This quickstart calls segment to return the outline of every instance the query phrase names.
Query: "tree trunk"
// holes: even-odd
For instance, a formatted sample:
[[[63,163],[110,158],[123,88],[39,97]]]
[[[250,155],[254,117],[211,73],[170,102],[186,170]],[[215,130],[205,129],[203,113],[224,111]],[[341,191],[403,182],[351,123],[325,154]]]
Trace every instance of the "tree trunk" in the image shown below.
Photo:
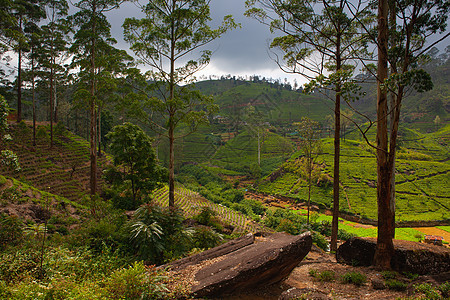
[[[97,191],[97,160],[96,145],[95,141],[96,137],[96,113],[95,90],[95,48],[96,44],[95,42],[96,26],[96,22],[94,21],[92,29],[94,38],[92,38],[91,45],[91,51],[90,55],[91,65],[91,71],[90,104],[90,191],[91,195],[95,195]],[[96,10],[96,4],[94,1],[93,8],[93,18],[95,18]]]
[[[170,106],[169,111],[169,126],[168,130],[169,144],[169,208],[175,208],[174,179],[174,132],[175,128],[174,119],[174,113],[172,106]],[[173,101],[175,94],[174,95],[175,83],[175,49],[176,45],[175,28],[175,22],[172,18],[171,31],[171,38],[170,71],[169,94],[169,100]],[[172,1],[172,11],[175,11],[176,5],[176,1]]]
[[[334,148],[334,163],[333,186],[333,209],[332,226],[332,230],[330,246],[330,251],[337,251],[338,220],[339,218],[339,192],[340,170],[340,114],[340,98],[341,86],[340,82],[336,83],[335,109],[335,125]],[[340,42],[340,33],[337,37],[336,62],[336,70],[340,71],[341,67]]]
[[[391,258],[394,252],[392,237],[393,226],[392,222],[391,199],[391,181],[392,171],[389,165],[388,132],[388,118],[387,91],[383,84],[388,75],[388,59],[387,55],[388,43],[388,28],[387,24],[388,10],[388,0],[380,0],[378,3],[378,45],[377,95],[377,173],[378,177],[377,188],[378,218],[378,229],[377,244],[374,259],[374,265],[379,268],[384,269],[391,269]]]
[[[35,67],[34,66],[34,60],[33,56],[31,61],[32,71],[32,102],[33,120],[33,146],[36,146],[36,110],[35,91],[35,76],[34,71]]]
[[[395,145],[394,148],[390,148],[390,152],[392,160],[392,164],[391,189],[391,203],[392,219],[393,229],[391,234],[393,239],[395,238],[395,175]],[[390,112],[391,110],[390,119],[391,135],[396,131],[395,126],[395,121],[396,109],[401,107],[397,107],[397,99],[395,93],[391,91],[390,96]],[[388,4],[389,4],[389,26],[392,31],[396,29],[396,0],[390,0]],[[391,46],[397,45],[396,37],[394,34],[389,37]],[[391,74],[397,73],[396,65],[393,61],[391,64],[390,73]],[[398,128],[398,121],[397,126]]]
[[[50,107],[49,111],[50,113],[49,118],[50,116],[50,148],[54,147],[53,146],[53,137],[54,139],[53,132],[53,115],[54,99],[53,86],[54,82],[53,80],[54,76],[53,59],[52,61],[52,65],[50,69]]]
[[[169,205],[170,209],[175,207],[174,186],[174,132],[172,116],[171,115],[169,122]]]
[[[17,87],[17,122],[21,122],[22,120],[22,80],[21,76],[22,70],[21,66],[22,64],[22,47],[21,42],[19,42],[18,49],[18,66]],[[19,25],[20,31],[22,28],[22,17],[19,16]]]

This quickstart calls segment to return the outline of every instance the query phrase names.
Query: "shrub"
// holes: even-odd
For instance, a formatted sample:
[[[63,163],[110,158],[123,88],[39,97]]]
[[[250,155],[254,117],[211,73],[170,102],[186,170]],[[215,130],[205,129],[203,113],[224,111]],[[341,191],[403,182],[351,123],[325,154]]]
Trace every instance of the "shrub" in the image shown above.
[[[36,132],[36,137],[37,139],[42,141],[43,142],[47,142],[49,139],[49,135],[45,126],[38,126]]]
[[[395,279],[397,277],[398,273],[394,271],[382,271],[381,274],[383,278],[383,279],[387,280],[391,279]]]
[[[195,228],[193,236],[194,245],[196,248],[203,249],[208,249],[217,246],[223,239],[222,235],[218,233],[212,229],[208,227],[203,226],[199,226]]]
[[[200,212],[198,215],[194,216],[194,219],[198,222],[203,225],[210,226],[212,223],[212,219],[216,214],[217,213],[210,208],[211,207],[205,206],[203,207],[202,207]]]
[[[335,273],[332,271],[327,270],[320,272],[316,274],[315,278],[322,282],[330,282],[334,280],[335,278]]]
[[[428,283],[424,283],[422,284],[414,285],[414,292],[423,294],[426,298],[428,300],[437,300],[441,299],[441,297],[439,293],[435,287]]]
[[[445,299],[450,298],[450,281],[447,281],[438,287],[438,288],[442,295]]]
[[[338,239],[345,241],[346,241],[356,236],[355,234],[351,233],[348,232],[342,229],[338,229],[338,233],[337,235]]]
[[[320,248],[325,251],[328,251],[328,248],[329,244],[326,238],[322,234],[313,231],[312,234],[312,239],[313,243],[317,245]]]
[[[367,281],[367,277],[365,275],[358,272],[351,271],[353,272],[348,272],[343,275],[342,278],[342,282],[345,283],[351,283],[355,285],[360,286],[364,284]]]
[[[389,289],[398,291],[402,291],[406,290],[407,286],[407,284],[398,280],[394,279],[387,279],[385,282],[386,285]]]
[[[65,135],[67,131],[67,130],[64,125],[63,122],[59,121],[59,123],[58,121],[55,127],[55,135],[60,136],[60,137]]]
[[[19,243],[22,239],[23,235],[23,224],[17,216],[9,216],[4,214],[0,214],[0,251],[10,245],[15,245]]]

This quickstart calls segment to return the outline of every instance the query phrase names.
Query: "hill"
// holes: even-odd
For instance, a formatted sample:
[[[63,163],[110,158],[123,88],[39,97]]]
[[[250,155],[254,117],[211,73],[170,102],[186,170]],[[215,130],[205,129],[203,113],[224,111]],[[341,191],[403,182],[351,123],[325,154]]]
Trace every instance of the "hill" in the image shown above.
[[[450,124],[437,132],[430,134],[424,134],[405,128],[401,130],[400,148],[398,152],[396,168],[396,219],[400,222],[417,220],[421,221],[450,220],[450,169],[448,144]],[[349,139],[357,134],[348,134],[347,139],[341,143],[341,185],[340,206],[342,210],[365,218],[376,219],[377,214],[376,199],[376,160],[374,150],[361,140]],[[307,189],[306,181],[299,172],[298,163],[301,153],[296,153],[273,174],[267,177],[257,188],[261,192],[281,195],[290,197],[300,202],[306,201]],[[333,140],[327,137],[323,142],[323,153],[319,158],[319,164],[315,167],[321,170],[321,175],[316,178],[316,183],[313,188],[312,201],[321,206],[331,208],[332,192],[331,181],[333,161]]]

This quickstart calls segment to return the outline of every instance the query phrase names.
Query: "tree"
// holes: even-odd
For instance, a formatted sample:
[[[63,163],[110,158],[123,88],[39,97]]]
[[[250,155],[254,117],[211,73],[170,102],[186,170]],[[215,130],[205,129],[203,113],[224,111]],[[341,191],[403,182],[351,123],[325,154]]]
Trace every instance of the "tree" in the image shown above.
[[[159,186],[164,178],[164,171],[157,163],[155,152],[152,146],[152,140],[139,126],[129,123],[125,123],[122,125],[116,125],[113,129],[107,136],[110,140],[109,152],[113,155],[113,161],[114,167],[109,168],[106,173],[106,178],[111,183],[114,190],[126,196],[131,193],[132,200],[131,205],[124,204],[122,208],[131,209],[135,209],[143,202],[148,202],[152,191]]]
[[[257,111],[254,106],[248,106],[245,111],[245,119],[247,123],[247,127],[250,133],[257,138],[257,158],[258,166],[261,167],[261,145],[263,141],[264,137],[266,133],[266,125],[262,113]]]
[[[331,250],[337,250],[337,241],[339,206],[339,178],[341,103],[342,98],[346,101],[354,100],[359,87],[353,78],[353,72],[356,67],[358,57],[368,56],[367,50],[368,34],[362,29],[372,21],[372,15],[369,9],[361,9],[361,2],[357,1],[354,5],[357,9],[355,16],[351,16],[347,0],[314,0],[304,1],[288,0],[284,1],[276,0],[246,0],[247,9],[246,15],[252,17],[269,26],[272,31],[281,32],[282,36],[276,37],[271,44],[271,48],[279,49],[284,54],[282,60],[276,54],[276,62],[284,72],[299,74],[310,80],[303,91],[307,92],[331,90],[334,103],[335,134],[334,138],[333,215],[332,227]]]
[[[304,167],[307,175],[308,185],[307,213],[307,224],[309,224],[310,208],[311,191],[312,185],[312,181],[314,166],[318,158],[321,153],[321,143],[319,131],[319,123],[310,119],[306,117],[302,117],[301,121],[293,124],[298,128],[299,139],[298,146],[299,144],[299,149],[303,154],[305,159],[304,162]]]
[[[391,258],[394,252],[392,239],[395,235],[395,199],[393,195],[395,180],[395,161],[401,105],[403,98],[410,87],[421,93],[432,88],[431,78],[420,66],[420,62],[424,57],[425,53],[450,34],[445,32],[450,8],[447,1],[419,1],[399,0],[393,1],[383,0],[378,2],[378,35],[375,43],[378,49],[377,90],[377,134],[376,138],[377,160],[377,178],[378,228],[377,244],[373,264],[380,268],[387,269],[391,267]],[[437,33],[445,33],[429,44],[429,37]],[[388,92],[393,95],[390,105],[387,98]],[[391,74],[387,72],[391,66]]]
[[[440,115],[436,115],[436,116],[433,122],[434,122],[435,126],[436,126],[436,130],[438,130],[441,122],[441,120],[439,116]]]
[[[29,46],[27,40],[23,32],[27,31],[27,27],[32,26],[34,22],[38,22],[45,17],[45,13],[40,5],[39,0],[14,0],[11,2],[12,6],[12,14],[15,18],[16,23],[14,26],[17,33],[15,36],[12,49],[18,54],[17,79],[16,78],[17,86],[17,122],[21,122],[22,118],[22,53],[28,51]]]
[[[49,104],[50,134],[50,147],[53,147],[53,140],[54,132],[53,128],[54,122],[57,122],[57,89],[58,77],[64,77],[65,69],[63,65],[68,51],[68,36],[70,29],[69,25],[65,17],[67,16],[69,7],[67,1],[63,0],[42,0],[42,4],[47,16],[47,23],[41,26],[40,46],[33,50],[40,66],[40,71],[41,83],[48,92]]]
[[[17,171],[21,169],[19,164],[17,155],[13,151],[6,149],[5,142],[11,139],[10,135],[6,133],[8,127],[7,118],[9,110],[8,104],[4,97],[0,94],[0,163],[5,165]]]
[[[97,71],[102,58],[99,54],[99,49],[104,49],[116,41],[111,38],[110,29],[110,25],[105,16],[104,13],[112,10],[118,8],[122,0],[81,0],[74,5],[80,10],[71,17],[74,27],[78,29],[74,36],[74,43],[72,44],[71,51],[74,55],[73,66],[80,68],[80,77],[88,86],[81,86],[78,92],[78,96],[87,100],[89,108],[90,126],[90,133],[89,137],[90,141],[90,192],[92,196],[97,193],[97,153],[96,149],[97,143],[97,100],[98,96],[97,89],[98,76]]]
[[[187,124],[190,129],[185,135],[196,129],[199,124],[208,122],[207,113],[213,109],[211,97],[207,97],[187,86],[193,79],[193,75],[208,64],[212,53],[208,50],[203,50],[197,60],[188,60],[188,55],[193,55],[200,48],[218,38],[230,29],[237,27],[230,15],[226,16],[221,26],[216,29],[211,29],[207,23],[211,20],[210,15],[209,0],[150,0],[141,10],[146,16],[139,20],[135,18],[129,18],[125,20],[124,27],[125,40],[131,44],[131,48],[138,57],[152,69],[145,74],[152,83],[149,87],[151,91],[146,93],[146,102],[152,114],[157,113],[158,117],[151,115],[149,122],[157,133],[168,138],[169,142],[169,206],[173,208],[175,204],[174,187],[174,142],[176,138],[176,128],[182,123]]]

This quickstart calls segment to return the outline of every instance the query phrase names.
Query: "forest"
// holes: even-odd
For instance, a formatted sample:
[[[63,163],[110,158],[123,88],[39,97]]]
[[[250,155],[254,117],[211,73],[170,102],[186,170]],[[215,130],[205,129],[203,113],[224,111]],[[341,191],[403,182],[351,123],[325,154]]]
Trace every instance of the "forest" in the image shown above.
[[[126,0],[0,0],[0,299],[194,299],[181,279],[159,266],[209,249],[254,232],[285,232],[294,236],[310,231],[314,245],[326,252],[335,254],[339,245],[355,236],[377,238],[373,264],[378,270],[390,270],[395,240],[424,241],[423,226],[444,237],[444,247],[448,247],[450,232],[450,124],[448,20],[450,5],[446,0],[424,1],[395,0],[367,1],[330,0],[312,1],[247,0],[245,16],[277,34],[268,45],[278,69],[306,80],[305,84],[261,76],[221,75],[200,79],[195,76],[215,59],[212,43],[243,27],[229,14],[218,21],[211,18],[211,0],[165,0],[131,1],[140,9],[141,17],[127,17],[122,25],[127,51],[116,47],[107,13],[120,9]],[[434,289],[437,299],[444,299],[449,287],[448,282]],[[429,296],[422,286],[415,286],[415,294],[410,299]]]

